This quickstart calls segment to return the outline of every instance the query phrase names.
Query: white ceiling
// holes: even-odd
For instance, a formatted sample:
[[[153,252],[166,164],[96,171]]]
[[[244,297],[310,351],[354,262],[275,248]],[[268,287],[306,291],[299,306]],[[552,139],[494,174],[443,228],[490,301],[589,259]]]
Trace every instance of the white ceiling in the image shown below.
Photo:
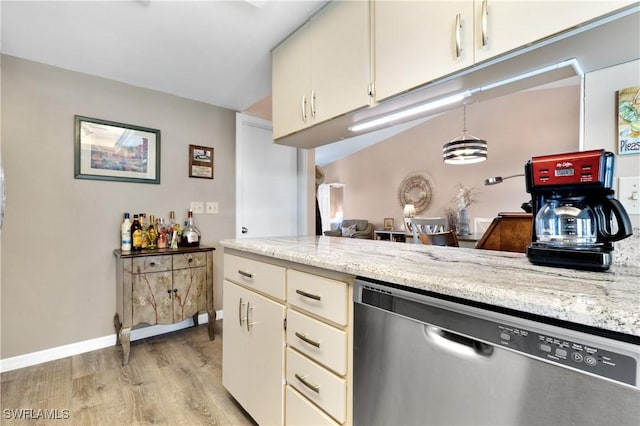
[[[281,1],[271,0],[223,1],[219,0],[199,1],[134,0],[120,1],[14,1],[2,0],[0,4],[2,21],[2,53],[135,85],[239,111],[243,110],[271,93],[271,66],[270,51],[324,4],[327,0]]]

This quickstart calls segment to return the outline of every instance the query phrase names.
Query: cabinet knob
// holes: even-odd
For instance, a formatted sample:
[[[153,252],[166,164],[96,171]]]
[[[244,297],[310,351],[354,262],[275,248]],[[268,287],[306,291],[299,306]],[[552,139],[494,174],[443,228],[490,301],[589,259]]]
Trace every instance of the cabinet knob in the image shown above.
[[[193,258],[189,257],[188,259],[188,263],[191,263],[193,260]]]
[[[167,292],[169,294],[171,294],[171,289],[168,289]]]
[[[155,262],[151,262],[150,265],[152,267],[156,266]]]
[[[178,289],[176,288],[174,288],[173,291],[174,294],[177,293]]]

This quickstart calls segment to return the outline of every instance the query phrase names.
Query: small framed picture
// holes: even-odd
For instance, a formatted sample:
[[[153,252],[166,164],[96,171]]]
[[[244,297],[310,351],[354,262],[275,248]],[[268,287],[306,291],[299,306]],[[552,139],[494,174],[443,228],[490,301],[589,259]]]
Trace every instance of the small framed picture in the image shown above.
[[[189,177],[200,178],[213,179],[214,173],[214,148],[194,145],[189,145]]]
[[[160,130],[75,115],[75,144],[74,177],[78,179],[106,180],[113,181],[160,184]]]
[[[640,86],[636,86],[617,90],[617,98],[618,150],[618,155],[640,154]]]
[[[394,228],[394,219],[392,218],[384,218],[384,230],[393,230]]]

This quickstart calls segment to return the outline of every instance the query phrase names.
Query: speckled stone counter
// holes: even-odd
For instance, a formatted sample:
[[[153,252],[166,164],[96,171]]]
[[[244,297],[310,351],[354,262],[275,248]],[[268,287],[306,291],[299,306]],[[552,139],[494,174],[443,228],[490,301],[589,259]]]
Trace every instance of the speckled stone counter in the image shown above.
[[[224,240],[219,243],[226,248],[388,282],[524,312],[632,335],[640,337],[640,264],[616,264],[608,272],[592,272],[532,265],[524,254],[460,248],[429,246],[335,237],[302,236],[295,237]]]

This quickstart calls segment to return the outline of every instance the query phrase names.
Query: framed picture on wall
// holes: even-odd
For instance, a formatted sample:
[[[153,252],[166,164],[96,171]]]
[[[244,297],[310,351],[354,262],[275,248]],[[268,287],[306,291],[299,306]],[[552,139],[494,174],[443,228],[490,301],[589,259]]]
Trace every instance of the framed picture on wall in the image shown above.
[[[75,123],[75,147],[74,174],[76,179],[83,179],[117,181],[156,184],[160,184],[160,130],[76,115],[74,119]]]
[[[213,179],[214,173],[214,148],[194,145],[189,145],[189,177]]]
[[[640,86],[636,86],[618,90],[617,95],[617,105],[618,155],[640,154]]]

